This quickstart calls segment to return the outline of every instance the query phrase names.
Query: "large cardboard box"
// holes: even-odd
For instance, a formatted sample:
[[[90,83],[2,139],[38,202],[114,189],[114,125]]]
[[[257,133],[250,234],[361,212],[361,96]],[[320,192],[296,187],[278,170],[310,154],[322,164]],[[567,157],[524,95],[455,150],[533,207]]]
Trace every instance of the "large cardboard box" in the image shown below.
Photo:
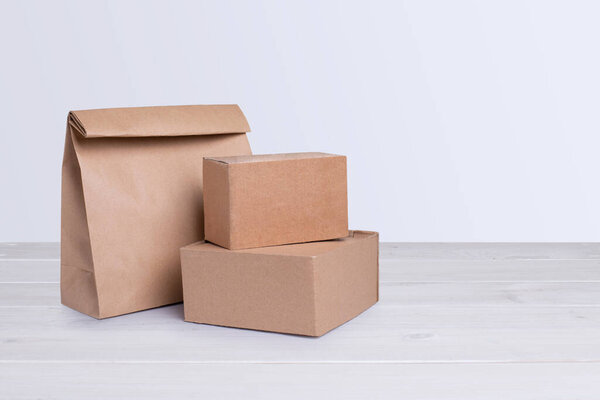
[[[351,231],[347,237],[335,240],[241,250],[229,250],[207,242],[194,243],[181,249],[184,295],[184,312],[186,321],[209,324],[312,336],[320,336],[355,317],[378,301],[378,236],[377,232]]]
[[[204,207],[206,240],[230,249],[240,249],[324,240],[345,237],[348,233],[347,185],[346,157],[322,153],[293,153],[283,154],[225,157],[206,157],[204,161]]]
[[[179,250],[181,246],[203,239],[202,174],[203,156],[251,154],[246,133],[250,130],[242,111],[235,105],[130,108],[72,111],[68,117],[62,173],[61,282],[61,298],[64,305],[97,318],[109,317],[182,301],[182,289]]]

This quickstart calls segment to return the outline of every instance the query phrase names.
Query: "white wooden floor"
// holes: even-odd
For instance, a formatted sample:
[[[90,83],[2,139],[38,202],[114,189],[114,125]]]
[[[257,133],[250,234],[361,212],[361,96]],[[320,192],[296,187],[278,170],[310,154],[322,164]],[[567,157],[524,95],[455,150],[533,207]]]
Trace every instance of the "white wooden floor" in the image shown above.
[[[29,244],[0,244],[0,399],[41,398],[72,399],[99,398],[294,398],[487,399],[600,399],[600,244],[381,244],[380,302],[361,316],[319,339],[184,323],[181,304],[99,321],[59,305],[59,249],[57,244]]]

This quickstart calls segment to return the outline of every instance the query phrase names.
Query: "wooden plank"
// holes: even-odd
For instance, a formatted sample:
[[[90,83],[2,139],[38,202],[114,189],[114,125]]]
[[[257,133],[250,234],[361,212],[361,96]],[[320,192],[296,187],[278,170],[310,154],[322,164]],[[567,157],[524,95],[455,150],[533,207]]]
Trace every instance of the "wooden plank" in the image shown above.
[[[382,259],[380,263],[380,282],[387,282],[600,282],[600,260],[415,260],[404,260]]]
[[[17,360],[114,361],[279,362],[465,362],[517,362],[600,361],[600,307],[534,307],[521,305],[516,307],[442,307],[399,306],[382,302],[351,321],[320,338],[312,338],[188,323],[183,321],[183,308],[181,304],[98,321],[64,307],[47,308],[37,307],[0,308],[0,359],[6,361]]]
[[[126,398],[131,399],[236,398],[287,399],[434,399],[457,400],[480,399],[518,400],[523,399],[583,399],[596,400],[600,391],[600,363],[546,364],[460,364],[456,365],[438,364],[254,364],[138,364],[104,363],[100,364],[38,363],[0,364],[0,385],[3,389],[0,397],[8,399],[52,398],[69,399],[103,399]]]
[[[380,258],[385,259],[408,259],[431,260],[524,260],[573,259],[600,259],[600,243],[380,243]]]
[[[600,259],[600,243],[387,243],[383,242],[380,246],[380,258],[385,259],[458,260],[496,260],[500,259],[511,260],[543,260],[554,259],[559,260],[588,259]],[[60,249],[58,243],[0,243],[0,259],[59,259]]]
[[[27,259],[51,259],[55,260],[59,259],[60,249],[59,243],[53,242],[41,242],[37,243],[0,243],[0,260]]]
[[[485,283],[478,282],[468,283],[384,283],[380,285],[381,298],[387,303],[395,305],[428,306],[471,306],[475,307],[502,306],[600,306],[600,282],[562,283],[543,283],[533,282],[525,283],[503,282],[499,283],[495,282]]]
[[[36,306],[40,307],[53,306],[60,306],[60,287],[59,283],[16,283],[0,283],[0,307],[27,307]]]
[[[600,306],[600,282],[550,283],[528,282],[485,282],[423,283],[383,282],[380,286],[380,301],[388,305],[411,306],[515,306],[519,305],[538,306]],[[58,283],[0,283],[0,307],[60,306],[60,288]]]
[[[8,261],[4,260],[0,260],[0,283],[21,282],[36,282],[55,283],[59,282],[60,276],[60,264],[58,260],[30,260],[26,261],[20,260],[14,260]]]
[[[600,260],[401,260],[381,259],[380,264],[380,279],[381,283],[390,282],[529,282],[533,281],[542,282],[600,282]],[[60,271],[59,260],[42,261],[38,260],[20,261],[6,261],[0,260],[0,283],[15,282],[43,282],[50,283],[59,281]]]

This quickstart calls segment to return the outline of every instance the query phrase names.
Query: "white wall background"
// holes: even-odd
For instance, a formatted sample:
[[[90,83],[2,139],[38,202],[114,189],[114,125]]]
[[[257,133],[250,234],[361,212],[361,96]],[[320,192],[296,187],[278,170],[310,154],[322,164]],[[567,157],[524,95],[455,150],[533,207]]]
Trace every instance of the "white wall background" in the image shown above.
[[[600,22],[600,3],[593,1],[342,1],[271,1],[8,1],[0,4],[0,241],[59,241],[60,172],[66,116],[69,109],[149,105],[239,103],[253,128],[250,138],[255,153],[310,151],[334,152],[349,155],[350,227],[379,230],[383,241],[600,241]]]

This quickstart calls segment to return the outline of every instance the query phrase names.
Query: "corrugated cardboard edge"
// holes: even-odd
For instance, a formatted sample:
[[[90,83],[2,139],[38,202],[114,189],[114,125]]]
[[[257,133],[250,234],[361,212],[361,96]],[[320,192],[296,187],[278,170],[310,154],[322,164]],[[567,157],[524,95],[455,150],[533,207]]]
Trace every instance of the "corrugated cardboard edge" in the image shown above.
[[[203,178],[204,224],[205,239],[210,242],[217,243],[226,248],[231,248],[230,235],[232,221],[232,216],[229,191],[230,191],[230,182],[229,165],[220,162],[204,156],[203,163]],[[214,179],[206,178],[212,175],[215,175]]]

